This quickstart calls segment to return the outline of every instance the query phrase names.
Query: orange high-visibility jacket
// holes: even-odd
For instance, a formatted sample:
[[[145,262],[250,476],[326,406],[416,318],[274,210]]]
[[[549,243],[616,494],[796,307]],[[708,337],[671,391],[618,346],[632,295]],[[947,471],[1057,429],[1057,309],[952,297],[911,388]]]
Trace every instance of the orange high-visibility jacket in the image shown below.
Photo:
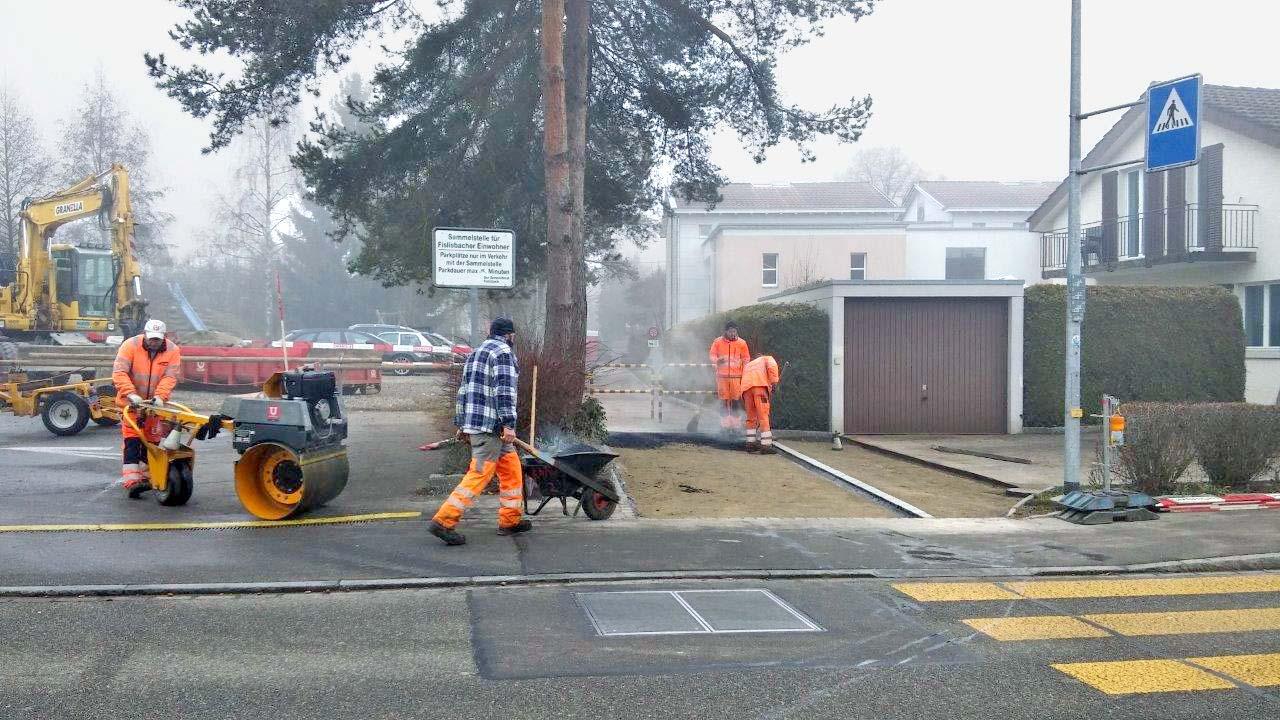
[[[120,346],[113,367],[112,379],[117,390],[116,398],[121,408],[125,405],[130,394],[137,394],[146,399],[157,397],[167,401],[177,384],[181,363],[181,352],[177,345],[168,339],[153,359],[143,344],[143,335],[127,338]]]
[[[709,354],[711,363],[716,367],[717,378],[738,378],[742,376],[743,369],[750,359],[750,353],[747,343],[741,337],[731,342],[720,335],[711,345]]]
[[[741,388],[744,393],[755,387],[761,387],[769,391],[779,382],[780,374],[778,365],[773,357],[768,355],[763,355],[746,364],[741,383]]]

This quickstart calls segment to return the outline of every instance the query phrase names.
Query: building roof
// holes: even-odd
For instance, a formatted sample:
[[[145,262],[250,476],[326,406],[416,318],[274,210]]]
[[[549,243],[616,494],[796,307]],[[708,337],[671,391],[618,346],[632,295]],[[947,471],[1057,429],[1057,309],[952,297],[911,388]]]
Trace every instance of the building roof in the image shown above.
[[[824,212],[886,210],[896,210],[895,204],[868,182],[852,181],[832,181],[770,184],[730,183],[720,188],[721,201],[713,206],[713,210],[724,212]],[[707,205],[699,201],[687,201],[679,197],[674,202],[677,209],[706,209]]]
[[[1206,84],[1203,88],[1202,106],[1204,114],[1203,120],[1227,128],[1264,143],[1280,147],[1280,89],[1212,85]],[[1082,160],[1082,167],[1087,168],[1101,163],[1100,158],[1107,155],[1134,124],[1138,122],[1146,111],[1145,103],[1128,109],[1095,146]],[[1028,219],[1033,227],[1066,199],[1067,184],[1065,178],[1053,192]],[[1146,97],[1144,92],[1139,101]]]
[[[1024,209],[1031,210],[1039,206],[1053,191],[1058,183],[1052,182],[947,181],[921,181],[916,184],[926,193],[948,209]]]

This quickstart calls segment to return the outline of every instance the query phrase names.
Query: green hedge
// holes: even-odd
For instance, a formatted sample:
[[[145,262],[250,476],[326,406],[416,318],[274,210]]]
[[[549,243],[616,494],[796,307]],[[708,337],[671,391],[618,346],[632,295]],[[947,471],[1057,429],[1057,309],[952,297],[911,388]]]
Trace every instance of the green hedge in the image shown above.
[[[823,311],[806,304],[758,304],[688,322],[672,329],[665,338],[663,355],[666,362],[707,362],[709,348],[714,338],[722,334],[724,324],[731,319],[738,324],[740,333],[753,354],[772,354],[780,364],[790,363],[773,405],[771,419],[774,427],[782,429],[830,430],[829,374],[830,320]],[[683,389],[714,387],[714,375],[712,369],[700,369],[694,372],[671,372],[664,379],[667,387]]]
[[[1105,392],[1126,401],[1234,402],[1243,400],[1245,381],[1245,341],[1239,303],[1233,294],[1217,286],[1192,288],[1095,286],[1089,288],[1083,332],[1082,404],[1087,415],[1100,413],[1101,394]],[[1065,287],[1061,285],[1037,285],[1027,288],[1025,295],[1024,380],[1024,424],[1033,427],[1061,426],[1064,412]]]

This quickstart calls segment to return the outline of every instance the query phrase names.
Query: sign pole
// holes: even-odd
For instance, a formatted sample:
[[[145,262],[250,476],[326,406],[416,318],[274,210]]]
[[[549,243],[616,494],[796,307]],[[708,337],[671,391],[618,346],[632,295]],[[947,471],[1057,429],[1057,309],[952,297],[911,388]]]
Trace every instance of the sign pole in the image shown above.
[[[1066,340],[1064,411],[1064,494],[1080,490],[1079,466],[1080,454],[1080,426],[1083,413],[1080,407],[1081,382],[1080,373],[1082,346],[1081,333],[1085,309],[1086,289],[1083,272],[1080,213],[1081,188],[1081,0],[1071,0],[1070,103],[1068,198],[1067,313],[1065,330]]]
[[[470,344],[472,348],[478,348],[480,339],[479,320],[479,289],[472,286],[469,290],[470,335]]]

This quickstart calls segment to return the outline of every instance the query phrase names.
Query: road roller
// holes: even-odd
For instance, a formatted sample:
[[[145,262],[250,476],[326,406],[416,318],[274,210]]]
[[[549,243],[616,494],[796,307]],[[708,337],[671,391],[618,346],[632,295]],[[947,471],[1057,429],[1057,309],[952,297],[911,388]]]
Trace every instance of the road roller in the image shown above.
[[[131,407],[135,411],[122,416],[142,436],[147,452],[152,487],[161,505],[183,505],[192,497],[195,454],[192,441],[213,439],[223,430],[231,431],[233,448],[240,454],[234,469],[236,494],[245,510],[263,520],[282,520],[321,506],[336,498],[346,486],[349,473],[347,451],[343,443],[347,435],[347,421],[338,392],[334,373],[305,369],[272,374],[257,397],[237,396],[226,398],[220,412],[211,416],[201,415],[178,403],[149,402]]]
[[[222,415],[233,418],[233,446],[241,455],[235,465],[235,488],[242,505],[255,516],[269,520],[280,520],[326,504],[342,492],[348,480],[349,466],[347,451],[343,443],[349,432],[334,373],[303,370],[273,374],[265,384],[261,398],[232,397],[224,401]]]

